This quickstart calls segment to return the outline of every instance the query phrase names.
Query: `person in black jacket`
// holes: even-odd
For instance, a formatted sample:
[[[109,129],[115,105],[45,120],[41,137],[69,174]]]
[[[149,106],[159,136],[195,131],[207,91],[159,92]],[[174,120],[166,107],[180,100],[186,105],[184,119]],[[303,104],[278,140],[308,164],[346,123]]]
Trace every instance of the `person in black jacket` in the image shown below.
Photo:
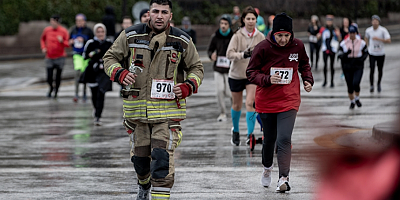
[[[182,30],[188,34],[192,39],[193,43],[196,44],[196,31],[192,29],[191,24],[190,18],[188,16],[184,16],[186,17],[183,17],[182,22],[182,26],[181,30]]]
[[[102,58],[107,51],[112,45],[112,41],[106,38],[106,34],[107,30],[104,24],[99,23],[94,26],[95,37],[87,42],[85,46],[84,55],[84,59],[90,59],[88,65],[82,78],[82,82],[88,83],[88,84],[91,89],[92,97],[92,101],[94,109],[94,115],[95,119],[94,124],[100,126],[101,124],[100,120],[104,105],[105,93],[112,90],[112,83],[107,74],[105,73],[103,60]]]
[[[231,19],[229,15],[223,14],[219,21],[219,28],[211,37],[211,41],[208,48],[208,54],[210,58],[214,63],[213,67],[214,69],[214,77],[217,95],[218,104],[220,108],[220,114],[217,120],[220,121],[226,121],[227,117],[226,115],[227,111],[224,98],[227,97],[231,97],[228,80],[228,76],[230,64],[230,60],[226,56],[227,49],[230,41],[233,35],[233,31],[230,29],[231,23]]]
[[[108,5],[105,9],[105,14],[102,19],[102,23],[104,24],[107,29],[107,33],[106,37],[111,40],[114,41],[115,31],[115,24],[116,22],[115,15],[113,7],[109,6]]]
[[[319,32],[320,32],[321,27],[319,23],[319,19],[318,16],[314,15],[311,16],[311,21],[308,27],[307,31],[309,34],[310,55],[311,67],[315,66],[315,70],[317,70],[318,66],[319,57],[321,45],[321,41]],[[314,64],[314,53],[316,57]]]

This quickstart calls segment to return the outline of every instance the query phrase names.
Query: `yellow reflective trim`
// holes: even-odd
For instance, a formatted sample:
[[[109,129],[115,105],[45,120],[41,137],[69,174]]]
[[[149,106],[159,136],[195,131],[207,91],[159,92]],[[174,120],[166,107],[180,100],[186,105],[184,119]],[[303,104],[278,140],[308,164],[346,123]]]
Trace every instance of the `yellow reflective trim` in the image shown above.
[[[107,74],[110,78],[112,76],[112,72],[113,72],[115,68],[120,67],[122,67],[120,63],[115,63],[113,64],[109,67],[107,71]]]
[[[142,180],[138,179],[139,184],[144,185],[150,182],[151,176],[150,176],[144,180]]]
[[[201,79],[196,75],[192,73],[188,75],[188,78],[194,78],[196,81],[198,86],[202,85],[201,84]]]

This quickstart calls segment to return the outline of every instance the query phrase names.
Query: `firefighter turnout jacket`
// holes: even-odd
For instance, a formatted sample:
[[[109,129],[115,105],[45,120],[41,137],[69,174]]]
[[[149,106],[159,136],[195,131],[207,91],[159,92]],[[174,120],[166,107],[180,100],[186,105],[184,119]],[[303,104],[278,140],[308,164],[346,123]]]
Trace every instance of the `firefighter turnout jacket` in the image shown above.
[[[197,92],[203,78],[204,70],[197,51],[189,35],[177,28],[168,26],[165,31],[157,34],[150,28],[148,24],[139,24],[130,27],[121,33],[112,46],[106,53],[103,58],[104,62],[104,70],[111,80],[122,84],[120,78],[121,74],[126,74],[129,67],[133,65],[141,67],[143,71],[136,70],[137,76],[134,83],[131,87],[131,93],[123,98],[123,102],[124,118],[130,121],[139,121],[143,123],[153,123],[166,122],[170,120],[180,121],[186,118],[186,100],[176,98],[172,91],[174,85],[181,83],[188,84],[190,89],[190,95]]]

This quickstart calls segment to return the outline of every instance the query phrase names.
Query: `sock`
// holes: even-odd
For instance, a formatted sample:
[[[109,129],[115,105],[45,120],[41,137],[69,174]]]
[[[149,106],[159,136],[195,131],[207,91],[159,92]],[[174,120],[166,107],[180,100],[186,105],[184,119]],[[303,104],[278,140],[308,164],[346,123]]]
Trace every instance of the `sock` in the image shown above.
[[[355,101],[359,100],[359,96],[355,96]]]
[[[355,105],[355,99],[353,99],[352,98],[351,103],[354,103]]]
[[[248,134],[247,134],[248,136],[252,133],[254,132],[255,123],[256,119],[256,113],[254,111],[250,112],[252,111],[247,111],[246,114],[246,118],[247,126]]]
[[[235,132],[239,132],[239,122],[241,114],[241,109],[240,111],[236,111],[232,109],[234,108],[231,108],[231,114],[233,126],[234,129],[232,130]]]

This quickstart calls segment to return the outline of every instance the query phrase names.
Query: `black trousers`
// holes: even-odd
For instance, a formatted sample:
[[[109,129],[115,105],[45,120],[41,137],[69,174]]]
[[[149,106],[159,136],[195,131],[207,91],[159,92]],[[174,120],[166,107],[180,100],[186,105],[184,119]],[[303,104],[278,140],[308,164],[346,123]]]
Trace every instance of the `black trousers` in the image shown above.
[[[380,85],[381,83],[382,78],[383,74],[383,68],[385,57],[385,55],[381,56],[377,56],[369,55],[370,65],[370,85],[373,86],[374,81],[375,63],[377,63],[378,73],[378,80],[377,84]]]
[[[327,69],[328,65],[327,67],[328,58],[330,58],[330,63],[331,79],[331,83],[333,83],[334,79],[334,65],[335,57],[335,53],[332,53],[328,54],[325,52],[323,52],[324,68],[324,83],[328,82],[327,81]]]
[[[295,110],[290,110],[285,112],[279,113],[259,113],[263,126],[263,134],[264,136],[262,152],[262,162],[265,167],[271,167],[273,163],[273,157],[274,153],[275,143],[276,141],[277,154],[277,158],[279,169],[279,177],[285,177],[289,176],[291,157],[291,138],[293,129],[295,122],[297,111]]]
[[[101,115],[104,107],[105,97],[105,93],[100,90],[98,86],[94,87],[91,87],[92,99],[92,104],[96,111],[95,112],[95,117],[97,118],[101,118]]]
[[[345,78],[348,90],[348,93],[351,94],[355,92],[360,92],[360,83],[362,78],[363,72],[363,67],[361,68],[362,67],[355,68],[357,67],[353,67],[351,68],[343,68],[343,71]]]
[[[317,67],[317,66],[319,59],[319,53],[321,45],[317,43],[310,43],[312,42],[309,43],[310,47],[310,55],[311,63],[316,65],[315,66],[316,69]],[[314,64],[314,62],[314,54],[315,52],[316,60]],[[312,65],[311,67],[313,67]]]

